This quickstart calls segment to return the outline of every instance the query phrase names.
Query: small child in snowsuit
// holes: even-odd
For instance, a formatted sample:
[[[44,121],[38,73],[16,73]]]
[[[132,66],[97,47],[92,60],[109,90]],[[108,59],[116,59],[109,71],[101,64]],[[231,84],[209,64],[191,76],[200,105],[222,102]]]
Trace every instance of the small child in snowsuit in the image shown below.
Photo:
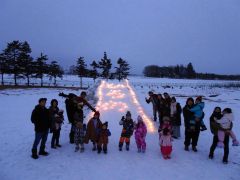
[[[171,131],[170,133],[169,128],[165,128],[160,132],[159,136],[159,140],[160,142],[161,152],[162,154],[164,159],[171,159],[172,145],[172,140]]]
[[[103,149],[104,154],[107,154],[107,150],[108,140],[109,142],[108,137],[111,136],[111,133],[109,129],[108,128],[108,122],[104,122],[106,123],[102,124],[102,128],[99,131],[99,138],[97,147],[99,155]]]
[[[81,105],[78,105],[77,110],[74,115],[74,120],[75,128],[74,133],[75,131],[74,137],[74,141],[76,145],[75,150],[75,152],[79,151],[80,148],[80,152],[84,152],[84,140],[86,132],[86,126],[87,125],[83,124],[84,119],[83,112]]]
[[[191,121],[190,120],[190,124],[191,124],[195,125],[197,121],[198,123],[200,120],[201,131],[203,131],[207,130],[207,129],[203,120],[204,114],[203,110],[205,106],[205,104],[206,103],[202,102],[202,97],[201,96],[197,97],[195,101],[195,105],[193,106],[194,107],[189,110],[194,113],[195,119]]]
[[[122,151],[122,148],[125,141],[126,144],[126,150],[129,151],[130,141],[130,139],[133,133],[134,129],[134,125],[133,121],[131,117],[131,113],[128,111],[126,114],[126,118],[123,116],[119,123],[119,124],[123,126],[123,127],[119,143],[119,151]]]
[[[224,141],[226,132],[227,133],[230,135],[233,140],[233,146],[239,146],[239,142],[236,137],[236,136],[232,130],[231,131],[233,118],[232,110],[229,108],[227,108],[223,110],[223,117],[220,119],[215,118],[214,120],[218,123],[219,123],[222,129],[220,130],[218,130],[218,138],[219,142],[218,143],[218,147],[223,148],[224,146]]]
[[[139,154],[141,152],[145,153],[146,149],[146,144],[145,137],[146,139],[147,130],[146,126],[141,116],[138,116],[137,120],[138,120],[137,124],[135,126],[135,138]]]

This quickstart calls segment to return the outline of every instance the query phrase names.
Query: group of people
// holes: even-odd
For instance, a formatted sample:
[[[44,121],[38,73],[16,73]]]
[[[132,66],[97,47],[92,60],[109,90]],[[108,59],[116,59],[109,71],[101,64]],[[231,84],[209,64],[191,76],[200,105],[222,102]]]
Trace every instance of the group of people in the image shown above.
[[[175,97],[170,97],[169,93],[159,94],[155,94],[150,91],[149,94],[149,98],[145,98],[147,103],[152,103],[153,109],[154,121],[157,121],[157,116],[159,120],[159,136],[160,150],[164,159],[171,159],[172,145],[173,138],[177,139],[181,136],[180,132],[181,120],[181,114],[183,113],[185,129],[185,150],[189,152],[189,146],[192,145],[192,150],[197,153],[197,147],[200,131],[205,131],[207,129],[203,120],[205,115],[204,110],[205,104],[200,96],[195,99],[191,98],[187,99],[186,104],[182,110],[181,104],[177,102]],[[86,99],[87,94],[84,91],[78,96],[72,93],[68,94],[60,93],[59,96],[66,98],[65,102],[68,120],[71,125],[71,129],[69,135],[70,143],[75,145],[75,152],[84,152],[84,144],[88,144],[90,140],[93,145],[92,151],[96,151],[100,154],[102,151],[107,155],[108,137],[112,135],[108,127],[108,122],[103,123],[100,119],[100,112],[91,106]],[[55,149],[61,147],[59,140],[61,131],[61,127],[64,122],[64,111],[58,108],[58,101],[55,99],[51,100],[51,104],[49,108],[46,107],[47,98],[40,98],[38,104],[32,112],[31,120],[35,127],[35,138],[32,150],[32,158],[38,159],[40,155],[47,156],[49,153],[45,151],[46,142],[48,137],[49,129],[52,134],[51,148]],[[224,149],[223,163],[228,163],[229,145],[229,137],[233,138],[233,146],[238,146],[239,143],[232,129],[233,125],[233,117],[231,108],[227,108],[222,111],[220,107],[216,107],[210,119],[210,127],[213,134],[213,143],[210,149],[209,158],[213,159],[214,155],[214,151],[217,146]],[[127,152],[130,148],[130,140],[133,134],[134,134],[138,152],[146,153],[146,142],[147,128],[142,117],[138,115],[136,123],[132,118],[131,113],[129,110],[124,117],[123,115],[119,123],[122,127],[122,131],[119,142],[119,151],[122,151],[125,142]],[[89,120],[87,124],[84,123],[84,113],[83,108],[86,104],[94,113],[93,117]],[[39,153],[37,149],[40,142],[41,142]]]
[[[174,97],[171,98],[168,93],[164,93],[164,95],[159,94],[155,94],[151,91],[147,94],[149,94],[149,98],[146,98],[146,102],[149,103],[151,102],[153,106],[153,111],[154,121],[158,120],[157,119],[157,113],[158,115],[160,124],[159,129],[159,135],[161,150],[162,154],[165,159],[169,159],[171,154],[172,148],[172,138],[176,139],[180,137],[181,113],[183,112],[184,121],[185,129],[185,142],[184,140],[185,147],[185,151],[189,151],[189,146],[192,145],[192,151],[197,152],[197,147],[200,131],[204,131],[207,130],[206,126],[203,120],[205,116],[204,110],[205,104],[201,96],[197,97],[194,102],[194,98],[188,98],[185,105],[183,109],[181,108],[180,103],[176,102],[176,98]],[[210,125],[211,131],[214,135],[212,144],[209,155],[209,159],[213,159],[214,155],[214,151],[217,147],[224,148],[224,152],[223,163],[228,163],[229,145],[229,135],[232,139],[232,146],[238,146],[239,142],[236,137],[236,136],[232,130],[233,124],[233,116],[231,108],[227,108],[222,111],[220,107],[216,107],[210,119]]]

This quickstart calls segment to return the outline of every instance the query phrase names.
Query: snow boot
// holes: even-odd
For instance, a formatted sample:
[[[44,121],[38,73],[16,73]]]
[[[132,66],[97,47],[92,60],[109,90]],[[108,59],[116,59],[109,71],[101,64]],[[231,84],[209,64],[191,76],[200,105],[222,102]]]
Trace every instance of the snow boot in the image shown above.
[[[70,140],[70,144],[74,144],[74,132],[70,132],[69,136]]]
[[[202,126],[201,127],[201,131],[203,131],[207,130],[206,126],[204,125]]]
[[[222,163],[223,161],[223,164],[228,164],[228,160],[227,159],[223,159]]]
[[[32,156],[30,156],[34,159],[38,159],[39,158],[37,154],[37,149],[32,149]]]
[[[60,148],[63,147],[59,144],[58,144],[55,146]]]
[[[92,151],[96,151],[97,149],[96,144],[93,144],[93,146]]]
[[[138,148],[138,153],[141,153],[141,148]]]
[[[214,155],[210,153],[209,155],[209,159],[213,159],[214,157]]]
[[[51,145],[52,150],[53,149],[56,149],[56,146],[55,145]]]
[[[119,151],[122,151],[122,147],[119,147]]]
[[[122,151],[123,143],[120,142],[119,145],[119,151]]]
[[[187,151],[189,151],[189,147],[187,146],[185,146],[184,150]]]
[[[75,152],[78,152],[80,148],[79,149],[79,145],[76,145],[75,150]]]
[[[196,147],[194,146],[193,145],[192,149],[195,153],[196,152],[198,151]]]
[[[39,155],[46,156],[50,155],[49,154],[49,153],[45,151],[45,148],[40,148]]]
[[[129,145],[127,143],[126,148],[126,150],[129,151]]]

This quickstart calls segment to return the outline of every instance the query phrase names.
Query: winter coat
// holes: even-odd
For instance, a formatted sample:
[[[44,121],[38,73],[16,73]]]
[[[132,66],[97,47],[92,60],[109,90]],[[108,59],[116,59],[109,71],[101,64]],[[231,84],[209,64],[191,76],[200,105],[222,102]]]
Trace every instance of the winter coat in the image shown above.
[[[146,100],[147,103],[149,104],[151,102],[153,106],[154,109],[159,109],[159,104],[160,106],[159,102],[158,95],[154,94],[152,95],[147,99]]]
[[[161,110],[161,114],[163,118],[165,116],[170,117],[171,111],[171,107],[170,109],[171,103],[171,98],[166,98],[168,99],[163,99],[162,101],[163,105]]]
[[[171,121],[173,126],[181,126],[181,117],[182,109],[180,104],[178,103],[176,103],[176,113],[172,115],[171,116]]]
[[[85,105],[89,107],[92,111],[96,112],[95,108],[94,108],[89,104],[87,100],[80,96],[81,97],[77,97],[76,100],[77,105],[79,103],[83,103],[83,106],[85,106]]]
[[[121,132],[121,137],[123,137],[130,138],[132,136],[134,129],[134,124],[132,119],[129,120],[125,119],[124,120],[122,119],[119,124],[122,125],[123,125],[122,134]]]
[[[76,104],[73,99],[66,99],[65,101],[67,114],[69,122],[69,123],[73,124],[74,122],[74,115],[76,111],[77,107],[76,109]]]
[[[100,129],[99,133],[99,137],[98,144],[100,144],[107,145],[109,141],[108,142],[108,137],[111,136],[111,131],[110,133],[109,129]]]
[[[56,108],[50,107],[49,110],[51,122],[51,126],[50,131],[51,132],[61,129],[61,126],[63,122],[64,118],[62,115],[62,117],[57,113],[59,113],[59,109],[57,106]]]
[[[203,110],[205,106],[205,103],[203,102],[196,104],[189,110],[194,113],[195,117],[200,118],[203,116]]]
[[[224,114],[222,118],[216,121],[219,125],[220,124],[221,127],[225,130],[230,130],[231,129],[231,125],[234,118],[233,119],[233,114],[231,113],[227,114]]]
[[[172,139],[171,134],[167,135],[162,135],[164,134],[160,133],[159,138],[160,146],[164,147],[168,146],[166,147],[172,146]]]
[[[88,143],[90,139],[93,142],[97,142],[99,138],[99,131],[102,127],[102,123],[100,119],[97,119],[94,118],[90,119],[90,120],[87,125],[87,130],[85,139],[85,143]],[[96,120],[96,125],[95,127],[94,120]]]
[[[190,128],[191,124],[190,122],[195,121],[195,117],[193,112],[190,111],[191,108],[193,108],[187,105],[185,105],[184,109],[183,107],[183,112],[184,120],[185,128],[188,129]]]
[[[210,129],[213,135],[218,135],[218,130],[220,130],[221,126],[220,128],[220,124],[218,124],[215,120],[215,118],[219,120],[220,119],[221,119],[223,115],[220,113],[215,113],[215,112],[211,115],[210,120]]]
[[[32,112],[31,119],[32,122],[35,126],[35,131],[38,132],[44,132],[48,131],[51,126],[51,122],[50,118],[49,111],[46,107],[41,107],[40,105],[36,105],[38,106],[35,106],[35,108]]]
[[[135,134],[135,138],[136,140],[145,138],[147,133],[147,128],[144,122],[142,123],[138,123],[136,126]]]

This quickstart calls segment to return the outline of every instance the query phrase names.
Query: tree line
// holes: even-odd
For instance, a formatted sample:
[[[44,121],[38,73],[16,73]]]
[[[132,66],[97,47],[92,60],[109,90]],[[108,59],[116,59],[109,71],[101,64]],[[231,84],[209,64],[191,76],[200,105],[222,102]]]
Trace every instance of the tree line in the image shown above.
[[[170,78],[178,78],[197,79],[201,79],[210,80],[214,79],[225,80],[240,80],[240,75],[221,75],[210,73],[197,73],[194,68],[191,62],[189,64],[185,66],[183,65],[169,66],[165,66],[161,67],[157,65],[150,65],[145,67],[143,71],[144,76],[149,77],[158,77],[165,78],[163,77]]]
[[[17,79],[27,79],[27,85],[30,86],[30,78],[39,78],[41,81],[41,86],[43,86],[43,82],[44,74],[48,76],[50,80],[54,79],[54,84],[56,87],[57,78],[62,78],[64,73],[63,69],[56,60],[50,62],[50,64],[47,63],[48,59],[48,56],[42,53],[35,60],[31,55],[32,49],[27,41],[22,42],[18,41],[13,41],[8,43],[6,48],[0,53],[0,64],[1,84],[4,85],[4,74],[12,74],[14,78],[14,84],[18,86]],[[117,61],[117,67],[114,67],[115,71],[112,71],[112,62],[105,51],[102,59],[98,62],[94,60],[90,65],[90,68],[88,68],[86,63],[84,57],[77,58],[76,65],[70,66],[70,74],[74,74],[80,76],[80,85],[82,88],[82,77],[90,77],[94,79],[94,81],[99,77],[107,79],[118,79],[120,82],[122,79],[126,79],[129,74],[130,67],[126,60],[119,58]]]

